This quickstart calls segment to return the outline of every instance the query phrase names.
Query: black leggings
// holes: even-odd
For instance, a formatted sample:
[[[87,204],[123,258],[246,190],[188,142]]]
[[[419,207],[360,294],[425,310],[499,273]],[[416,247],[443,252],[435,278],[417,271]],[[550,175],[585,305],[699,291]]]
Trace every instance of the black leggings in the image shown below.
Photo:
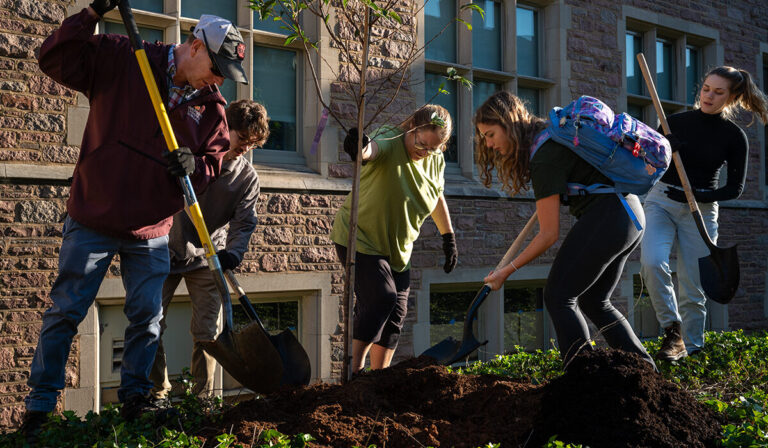
[[[581,350],[592,350],[592,345],[586,342],[590,337],[584,314],[594,323],[611,347],[636,353],[655,366],[653,361],[639,341],[626,319],[610,302],[611,294],[619,282],[627,257],[639,245],[643,231],[637,230],[615,194],[606,194],[598,200],[591,204],[568,233],[553,262],[544,291],[544,299],[555,328],[561,355],[566,365]],[[645,226],[645,217],[639,199],[634,195],[627,195],[626,199],[642,226]]]

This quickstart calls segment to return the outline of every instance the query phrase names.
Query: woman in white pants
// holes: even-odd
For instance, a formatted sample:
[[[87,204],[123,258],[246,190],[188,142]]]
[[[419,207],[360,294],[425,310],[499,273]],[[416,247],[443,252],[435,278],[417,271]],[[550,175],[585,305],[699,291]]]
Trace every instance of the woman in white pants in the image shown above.
[[[665,333],[658,359],[674,361],[698,352],[704,347],[704,332],[706,315],[705,296],[699,276],[698,259],[709,255],[709,250],[700,235],[689,209],[676,169],[670,168],[655,187],[649,193],[645,201],[646,229],[641,245],[642,274],[659,322]],[[725,66],[713,68],[704,78],[695,110],[671,115],[668,120],[671,132],[668,136],[674,152],[678,150],[709,234],[714,242],[718,235],[718,201],[736,199],[743,192],[748,155],[748,140],[743,130],[731,120],[738,107],[751,111],[764,123],[768,122],[768,110],[766,98],[754,83],[747,71]],[[677,243],[677,274],[680,294],[675,296],[669,259],[674,243]],[[720,187],[718,183],[721,168],[727,164],[727,185]]]

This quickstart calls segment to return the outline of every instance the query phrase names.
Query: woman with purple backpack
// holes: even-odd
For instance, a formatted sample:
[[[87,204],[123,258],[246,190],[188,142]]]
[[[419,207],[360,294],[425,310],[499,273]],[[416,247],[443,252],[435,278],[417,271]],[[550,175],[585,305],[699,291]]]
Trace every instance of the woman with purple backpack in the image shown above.
[[[706,313],[706,297],[701,285],[698,263],[699,258],[709,255],[709,249],[700,235],[690,211],[676,169],[669,169],[645,199],[644,208],[647,219],[647,229],[641,245],[641,272],[659,322],[665,333],[661,348],[657,355],[659,359],[675,361],[703,350]],[[744,187],[748,154],[748,141],[744,131],[731,120],[738,106],[754,113],[764,123],[768,122],[768,109],[766,98],[754,83],[747,71],[721,65],[709,71],[704,78],[695,109],[670,116],[668,121],[672,134],[667,136],[673,150],[679,152],[709,235],[716,243],[718,230],[718,201],[738,198]],[[672,280],[669,258],[672,246],[677,241],[677,275],[680,295],[676,298]],[[727,183],[720,188],[718,181],[723,165],[727,165]]]
[[[569,196],[570,213],[578,219],[566,236],[552,264],[544,291],[544,300],[556,331],[558,344],[566,367],[578,352],[593,349],[585,315],[595,324],[610,346],[637,354],[655,367],[654,362],[643,347],[625,318],[610,302],[610,297],[620,278],[627,257],[640,243],[644,221],[643,209],[637,196],[633,194],[592,194],[579,196]],[[534,142],[548,121],[530,114],[521,100],[509,92],[502,91],[494,94],[481,105],[475,116],[476,156],[484,185],[490,188],[495,172],[503,188],[514,195],[532,185],[540,227],[538,233],[524,250],[508,265],[490,273],[484,281],[497,291],[509,276],[542,254],[558,240],[560,231],[560,213],[561,197],[568,195],[568,183],[615,185],[611,180],[566,146],[550,139],[539,146]],[[637,226],[629,213],[629,209],[633,212]]]

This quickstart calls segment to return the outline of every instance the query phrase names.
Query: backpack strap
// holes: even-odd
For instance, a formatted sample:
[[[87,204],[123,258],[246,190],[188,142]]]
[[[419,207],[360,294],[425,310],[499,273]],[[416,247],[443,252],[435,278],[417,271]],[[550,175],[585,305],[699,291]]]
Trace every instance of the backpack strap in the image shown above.
[[[638,231],[643,229],[637,217],[627,202],[625,197],[612,186],[604,184],[598,183],[587,186],[579,183],[567,183],[568,190],[567,195],[570,196],[585,196],[589,194],[600,194],[615,193],[619,199],[622,205]]]

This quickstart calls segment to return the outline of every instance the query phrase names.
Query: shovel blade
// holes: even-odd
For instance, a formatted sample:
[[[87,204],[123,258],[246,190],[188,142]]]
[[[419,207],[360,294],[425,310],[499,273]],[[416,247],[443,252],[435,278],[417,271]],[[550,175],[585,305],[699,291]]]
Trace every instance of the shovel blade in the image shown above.
[[[480,342],[473,335],[469,338],[464,340],[459,348],[453,355],[445,364],[449,365],[462,360],[467,357],[480,347],[486,345],[489,341]]]
[[[732,300],[738,288],[740,277],[740,271],[737,250],[735,246],[724,248],[714,246],[710,248],[710,256],[699,258],[699,268],[702,287],[708,298],[722,304],[727,304]]]
[[[233,332],[227,326],[214,342],[202,342],[203,347],[233,378],[252,391],[263,394],[273,392],[279,388],[283,371],[280,355],[264,332],[257,324],[253,323],[238,332]]]
[[[445,365],[450,364],[449,362],[461,346],[461,341],[457,341],[452,337],[448,337],[423,352],[422,355],[430,356],[436,360],[441,364]]]
[[[287,329],[276,335],[269,336],[269,340],[278,353],[282,363],[282,370],[281,384],[296,385],[308,385],[311,378],[311,366],[309,358],[307,354],[294,334],[291,330]]]

